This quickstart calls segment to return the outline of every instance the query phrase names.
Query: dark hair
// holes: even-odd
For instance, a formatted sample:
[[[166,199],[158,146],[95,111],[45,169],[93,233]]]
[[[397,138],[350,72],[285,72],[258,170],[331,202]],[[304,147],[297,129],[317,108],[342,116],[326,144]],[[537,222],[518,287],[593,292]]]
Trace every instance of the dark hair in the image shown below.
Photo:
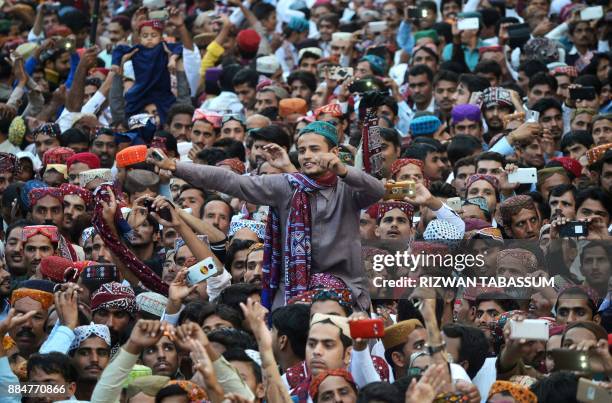
[[[161,403],[167,398],[175,396],[183,396],[188,397],[188,393],[182,388],[177,384],[171,384],[160,389],[157,393],[155,397],[155,403]]]
[[[500,13],[497,8],[483,8],[478,10],[482,17],[481,19],[483,27],[493,27],[497,24],[501,17]]]
[[[192,105],[188,104],[174,104],[168,111],[167,117],[166,121],[168,125],[170,124],[175,116],[181,114],[185,114],[191,116],[189,117],[193,116],[195,109]]]
[[[595,200],[600,202],[604,207],[607,211],[609,216],[612,217],[612,199],[603,189],[595,187],[590,187],[579,192],[576,196],[576,212],[584,202],[589,199]]]
[[[431,194],[436,197],[443,198],[450,198],[458,196],[455,188],[451,184],[441,181],[435,181],[431,183],[429,189]]]
[[[90,26],[90,20],[86,13],[75,8],[73,8],[58,14],[60,24],[66,25],[74,34],[78,34]]]
[[[490,86],[490,82],[484,77],[473,74],[461,74],[459,77],[459,83],[463,84],[471,93],[474,92],[483,91]]]
[[[305,350],[309,328],[310,314],[310,306],[305,304],[294,304],[280,307],[272,312],[270,319],[273,327],[276,328],[278,336],[287,336],[293,352],[296,356],[303,360],[305,357]]]
[[[276,7],[270,4],[266,3],[262,2],[257,2],[257,3],[253,5],[252,10],[253,13],[257,19],[261,22],[261,21],[267,19],[274,12],[276,12]]]
[[[459,77],[455,72],[447,70],[440,70],[435,76],[433,82],[434,86],[436,86],[439,82],[444,81],[452,82],[456,84],[460,83],[459,82]]]
[[[178,324],[183,324],[187,320],[196,323],[201,326],[203,322],[202,316],[202,312],[206,311],[209,307],[213,305],[212,303],[203,301],[194,301],[185,305],[184,309],[180,312],[178,320]]]
[[[278,125],[271,125],[260,129],[250,131],[249,136],[254,140],[261,140],[271,142],[279,145],[289,151],[290,145],[290,140],[289,136],[283,128]]]
[[[436,2],[429,0],[424,0],[419,3],[419,7],[427,10],[432,11],[435,13],[439,12],[438,11]]]
[[[527,77],[532,77],[536,74],[540,72],[547,72],[548,70],[547,66],[541,61],[532,59],[533,60],[528,60],[520,64],[517,71],[523,71]]]
[[[528,85],[529,90],[533,89],[536,85],[548,85],[554,94],[557,90],[558,85],[556,79],[545,72],[540,72],[530,77]]]
[[[391,143],[397,148],[399,149],[401,147],[401,143],[400,136],[397,130],[393,129],[385,128],[380,128],[380,134],[383,139],[384,140]]]
[[[396,387],[388,382],[371,382],[360,389],[358,395],[356,403],[385,402],[383,403],[402,403],[404,400]]]
[[[450,43],[452,40],[452,26],[448,23],[444,21],[440,21],[433,24],[430,28],[436,31],[439,37],[443,37],[446,43]],[[453,69],[453,71],[457,71],[459,74],[463,72],[467,71],[467,67],[463,64],[457,64],[456,62],[448,61],[440,64],[439,68],[442,69],[449,70],[445,67],[451,63],[456,64],[460,67],[457,70]]]
[[[572,131],[567,133],[561,138],[560,145],[560,150],[563,151],[567,148],[575,144],[580,144],[587,148],[587,149],[592,147],[594,143],[591,133],[588,131],[584,131],[580,130],[578,131]]]
[[[257,343],[251,334],[239,329],[231,328],[219,328],[221,329],[216,329],[210,332],[207,336],[210,342],[215,342],[221,344],[228,350],[234,348],[242,349],[243,350],[248,349],[257,350]]]
[[[590,321],[579,321],[568,324],[563,333],[561,341],[562,345],[565,339],[565,337],[568,331],[574,328],[582,328],[587,330],[591,332],[595,336],[597,340],[605,339],[607,342],[608,335],[605,329],[600,325],[594,322]]]
[[[458,173],[459,168],[466,166],[472,166],[470,165],[476,166],[475,161],[475,157],[471,156],[467,156],[469,157],[464,157],[459,159],[454,163],[452,164],[454,177],[456,178]]]
[[[475,158],[475,165],[477,169],[477,167],[479,162],[482,161],[496,161],[502,164],[502,168],[505,165],[506,161],[504,156],[503,155],[496,152],[488,151],[490,152],[485,152],[479,155]]]
[[[306,71],[297,70],[290,74],[287,79],[287,83],[291,86],[294,81],[300,81],[304,84],[313,92],[316,90],[317,84],[317,79],[313,73]]]
[[[48,374],[60,374],[64,379],[66,383],[76,382],[78,378],[78,374],[75,368],[74,368],[68,355],[57,352],[43,354],[37,353],[30,355],[30,356],[27,362],[27,370],[28,378],[29,380],[33,370],[37,368]]]
[[[570,286],[566,288],[559,292],[554,308],[555,312],[558,312],[558,306],[560,299],[568,295],[574,297],[578,296],[584,298],[587,302],[591,311],[593,317],[597,314],[597,309],[596,302],[591,297],[582,287],[578,286]]]
[[[232,138],[226,137],[217,140],[213,143],[212,147],[223,149],[226,155],[226,158],[236,158],[243,162],[245,161],[246,157],[246,152],[243,143]]]
[[[568,31],[570,35],[574,35],[573,34],[578,25],[582,23],[586,23],[590,28],[590,24],[589,21],[580,20],[568,24]]]
[[[512,298],[507,294],[503,292],[484,292],[486,293],[479,294],[476,298],[474,306],[477,307],[484,302],[493,301],[499,305],[503,310],[505,312],[519,309],[519,306],[516,300]]]
[[[487,74],[493,74],[498,81],[501,80],[502,74],[501,66],[496,62],[492,60],[483,60],[478,63],[475,68],[474,73],[478,75]]]
[[[322,15],[319,19],[319,23],[325,21],[331,23],[333,26],[338,27],[340,23],[340,21],[338,15],[334,13],[329,13]]]
[[[238,311],[233,308],[223,304],[209,304],[205,309],[201,311],[201,326],[208,317],[215,315],[226,321],[231,323],[233,327],[240,330],[242,326],[241,322],[242,318]]]
[[[179,155],[176,138],[169,132],[164,130],[158,130],[154,135],[154,137],[160,138],[164,138],[165,140],[165,145],[167,150],[170,151],[174,152],[177,156]]]
[[[418,159],[424,162],[426,160],[428,153],[440,152],[437,148],[431,145],[423,143],[417,144],[412,143],[408,148],[406,148],[402,154],[402,158],[411,158]]]
[[[243,349],[233,348],[229,349],[223,353],[223,357],[229,362],[233,361],[237,361],[244,362],[250,364],[256,380],[256,384],[261,384],[263,380],[262,371],[261,367],[248,355],[246,353]]]
[[[580,264],[582,265],[584,260],[585,254],[585,252],[589,249],[596,248],[594,247],[599,247],[603,248],[607,256],[608,263],[612,261],[612,250],[609,245],[610,244],[601,240],[593,240],[595,241],[590,241],[583,246],[580,256]]]
[[[85,86],[91,85],[94,86],[99,89],[102,84],[102,80],[100,78],[96,77],[90,77],[85,79]]]
[[[222,66],[222,70],[218,80],[219,80],[219,86],[222,91],[229,91],[233,92],[233,81],[238,72],[242,70],[242,66],[238,64],[227,64]]]
[[[470,156],[474,153],[474,151],[482,148],[482,144],[476,137],[469,135],[461,134],[463,135],[457,135],[452,138],[447,147],[447,154],[452,166],[456,161],[462,158]]]
[[[348,336],[343,333],[341,329],[336,326],[330,319],[324,319],[320,321],[315,324],[326,324],[334,326],[338,331],[339,337],[340,340],[343,346],[343,350],[345,350],[349,347],[352,346],[352,339]],[[312,325],[310,325],[309,329],[309,333],[311,329],[312,331]]]
[[[450,338],[459,338],[461,341],[459,351],[459,356],[457,360],[459,364],[464,361],[468,361],[468,367],[466,371],[471,378],[474,378],[483,365],[488,354],[489,346],[488,342],[484,333],[481,329],[471,326],[455,323],[447,323],[442,329],[445,335]]]
[[[131,24],[130,19],[123,15],[117,15],[116,17],[112,18],[110,22],[119,24],[124,31],[129,32],[131,29]]]
[[[231,266],[235,257],[237,253],[248,248],[256,242],[249,240],[244,240],[236,239],[231,242],[227,250],[226,255],[224,262],[224,265],[227,271],[230,272]]]
[[[395,99],[391,96],[384,96],[382,100],[382,102],[380,106],[388,106],[393,112],[395,116],[397,116],[399,111],[399,108],[397,103]]]
[[[229,210],[229,217],[231,220],[231,216],[233,216],[234,212],[234,210],[230,203],[229,204],[226,200],[215,194],[214,194],[209,197],[205,199],[203,206],[203,212],[208,204],[211,202],[216,201],[222,202]]]
[[[257,86],[259,75],[256,71],[250,68],[243,68],[237,72],[234,76],[232,80],[232,86],[234,87],[242,84],[246,84],[254,90]]]
[[[560,102],[553,98],[542,98],[535,103],[530,109],[536,111],[541,114],[550,109],[555,109],[562,113],[562,106]]]
[[[233,284],[223,290],[215,302],[219,304],[224,304],[230,306],[240,313],[242,319],[242,311],[240,307],[240,303],[246,303],[249,297],[255,294],[259,294],[261,290],[259,287],[253,284],[243,283],[236,283],[238,284]]]
[[[70,128],[62,133],[59,139],[62,146],[67,147],[72,144],[77,143],[81,143],[90,144],[90,140],[89,136],[85,134],[82,130],[75,128]]]
[[[585,74],[586,75],[581,75],[577,77],[574,83],[579,84],[583,86],[590,86],[594,87],[597,94],[600,95],[601,93],[602,87],[603,87],[601,82],[595,75],[591,75]]]
[[[570,372],[564,371],[554,371],[549,376],[541,379],[530,387],[531,391],[536,395],[538,402],[552,402],[579,403],[576,397],[578,386],[578,380],[577,376]]]
[[[408,76],[417,76],[425,74],[427,76],[428,82],[432,83],[433,81],[433,72],[429,67],[429,66],[422,64],[421,64],[413,66],[410,70],[409,69]],[[421,3],[422,7],[423,3]]]
[[[196,158],[205,162],[206,165],[215,165],[220,162],[228,158],[226,151],[222,148],[218,147],[209,147],[200,151],[196,154]]]
[[[575,200],[577,193],[577,189],[571,184],[562,184],[552,188],[549,193],[548,202],[550,202],[550,200],[551,196],[558,197],[559,197],[568,192],[571,192]]]

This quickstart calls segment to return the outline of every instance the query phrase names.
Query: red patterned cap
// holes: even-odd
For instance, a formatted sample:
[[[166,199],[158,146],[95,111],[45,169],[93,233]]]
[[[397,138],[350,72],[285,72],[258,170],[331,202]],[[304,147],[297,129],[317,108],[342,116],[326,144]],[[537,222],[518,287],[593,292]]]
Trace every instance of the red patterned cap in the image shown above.
[[[163,32],[165,27],[164,23],[160,20],[154,19],[153,20],[149,20],[142,22],[139,26],[138,30],[140,33],[140,30],[144,27],[150,27],[161,32]]]
[[[58,147],[47,151],[43,155],[43,165],[54,164],[66,164],[67,160],[76,153],[71,149],[66,147]]]
[[[244,29],[239,32],[236,38],[237,44],[240,49],[246,52],[254,53],[258,51],[259,46],[261,39],[259,35],[255,30],[251,29]]]

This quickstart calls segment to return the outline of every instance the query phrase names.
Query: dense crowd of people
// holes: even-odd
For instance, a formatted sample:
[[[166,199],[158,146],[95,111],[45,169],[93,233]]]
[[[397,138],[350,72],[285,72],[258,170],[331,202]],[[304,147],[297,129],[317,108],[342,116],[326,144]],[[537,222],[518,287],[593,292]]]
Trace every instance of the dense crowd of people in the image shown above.
[[[274,403],[419,403],[424,402],[551,403],[612,401],[612,75],[612,13],[607,2],[568,0],[215,0],[60,0],[5,0],[0,7],[0,403],[27,401]]]

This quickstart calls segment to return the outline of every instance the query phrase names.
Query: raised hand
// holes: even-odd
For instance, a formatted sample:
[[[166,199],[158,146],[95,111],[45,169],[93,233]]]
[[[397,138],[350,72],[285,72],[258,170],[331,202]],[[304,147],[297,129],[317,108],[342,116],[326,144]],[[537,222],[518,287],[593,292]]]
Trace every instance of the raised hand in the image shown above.
[[[248,298],[246,303],[239,303],[245,318],[259,345],[261,350],[267,348],[272,349],[272,336],[270,331],[267,327],[265,321],[266,316],[268,313],[267,309],[257,301],[251,298]]]
[[[169,328],[172,326],[166,323],[155,320],[146,320],[140,319],[133,328],[129,339],[123,348],[127,351],[133,354],[139,354],[146,348],[155,345]]]
[[[27,321],[36,314],[36,311],[31,311],[25,314],[17,314],[15,309],[13,307],[8,313],[5,319],[0,322],[0,336],[2,337],[8,333],[12,329],[19,326]]]
[[[348,172],[348,170],[344,164],[335,153],[323,153],[318,155],[316,159],[316,163],[322,168],[330,171],[339,176],[344,177]]]
[[[115,196],[113,191],[108,187],[109,201],[107,202],[101,198],[100,202],[102,206],[102,216],[105,222],[110,225],[114,225],[116,211],[117,209],[117,204]]]
[[[353,350],[362,351],[366,349],[368,345],[368,339],[354,338],[353,341]],[[370,317],[364,312],[355,312],[349,316],[348,321],[351,322],[367,319]]]
[[[145,201],[153,199],[149,196],[145,195],[141,196],[134,201],[133,205],[127,220],[128,224],[133,228],[137,228],[143,224],[146,220],[148,216],[149,212],[145,205]]]
[[[73,283],[69,283],[64,289],[54,293],[54,301],[59,320],[61,324],[73,330],[78,326],[78,298],[79,286]]]
[[[146,161],[147,163],[155,165],[157,168],[167,170],[174,172],[176,169],[176,162],[173,160],[168,158],[165,153],[161,150],[156,148],[150,148],[147,152],[147,157]],[[156,155],[161,156],[161,160],[160,160],[153,156]]]
[[[197,285],[190,286],[187,281],[188,268],[182,268],[178,273],[175,278],[172,282],[169,287],[169,292],[168,296],[169,300],[169,304],[181,306],[182,301],[196,289]]]
[[[174,205],[168,200],[162,196],[157,196],[154,200],[152,204],[152,210],[151,215],[164,227],[171,227],[175,228],[181,225],[182,222],[178,213]],[[159,213],[161,210],[165,210],[169,211],[170,215],[170,221],[160,217]]]
[[[287,151],[282,147],[275,143],[271,143],[264,146],[263,149],[266,160],[270,165],[285,172],[290,172],[296,170],[289,158]]]

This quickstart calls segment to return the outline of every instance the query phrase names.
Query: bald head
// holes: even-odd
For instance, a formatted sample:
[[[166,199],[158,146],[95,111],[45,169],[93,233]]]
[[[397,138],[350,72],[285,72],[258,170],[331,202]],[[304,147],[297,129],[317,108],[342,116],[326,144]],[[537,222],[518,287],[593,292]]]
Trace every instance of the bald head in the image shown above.
[[[273,123],[272,122],[268,117],[258,114],[255,114],[246,119],[246,124],[247,130],[253,129],[257,129],[269,126]]]

